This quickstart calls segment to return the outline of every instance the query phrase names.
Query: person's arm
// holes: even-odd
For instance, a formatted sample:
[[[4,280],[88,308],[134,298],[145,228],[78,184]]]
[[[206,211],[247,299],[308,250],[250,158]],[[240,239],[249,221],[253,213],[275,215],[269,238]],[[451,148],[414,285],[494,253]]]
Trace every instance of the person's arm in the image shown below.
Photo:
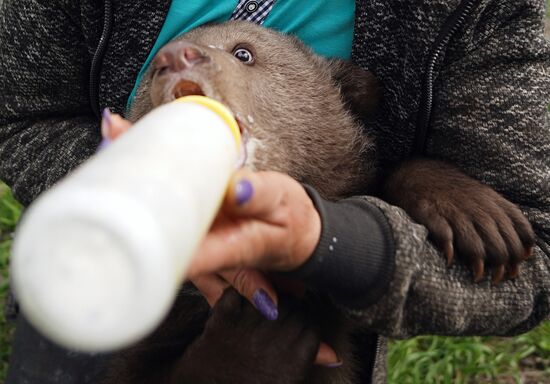
[[[99,125],[89,106],[87,79],[89,75],[90,58],[79,23],[78,10],[55,2],[49,3],[27,0],[6,0],[1,3],[0,22],[0,104],[0,179],[12,187],[15,197],[26,206],[39,194],[92,154],[100,139]]]
[[[395,263],[392,277],[387,282],[387,290],[377,301],[362,308],[340,305],[342,309],[372,330],[391,337],[407,337],[419,334],[474,335],[509,335],[527,331],[550,315],[550,120],[547,108],[550,99],[550,46],[543,38],[541,19],[544,5],[524,2],[509,2],[500,12],[480,12],[478,34],[447,58],[435,84],[435,103],[432,123],[427,145],[427,155],[446,160],[456,165],[471,176],[488,184],[520,207],[532,224],[537,240],[532,258],[522,264],[518,278],[493,285],[489,279],[475,284],[471,272],[460,263],[447,268],[445,258],[427,239],[427,229],[413,222],[403,210],[371,197],[362,197],[364,204],[377,206],[383,213],[391,229],[395,250]],[[352,246],[365,248],[364,255],[371,251],[366,240],[369,234],[365,232],[365,239],[358,237]],[[370,215],[371,208],[356,207],[354,215]],[[333,221],[338,221],[341,214],[335,212]],[[333,295],[335,303],[340,301]]]

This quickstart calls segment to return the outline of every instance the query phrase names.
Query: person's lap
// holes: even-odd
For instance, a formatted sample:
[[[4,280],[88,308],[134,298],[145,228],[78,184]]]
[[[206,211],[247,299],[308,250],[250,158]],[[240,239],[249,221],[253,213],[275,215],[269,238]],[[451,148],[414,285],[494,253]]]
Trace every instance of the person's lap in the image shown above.
[[[98,383],[103,375],[108,355],[102,354],[89,355],[65,350],[46,339],[35,330],[20,314],[17,320],[17,325],[12,346],[12,354],[5,384],[75,384]]]

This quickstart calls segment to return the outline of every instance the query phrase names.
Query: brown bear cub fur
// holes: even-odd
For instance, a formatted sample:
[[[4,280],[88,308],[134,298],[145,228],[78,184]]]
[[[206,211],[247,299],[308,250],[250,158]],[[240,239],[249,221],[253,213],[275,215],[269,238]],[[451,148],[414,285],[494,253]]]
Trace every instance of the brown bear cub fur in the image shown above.
[[[201,27],[174,40],[160,50],[140,85],[129,117],[133,122],[155,107],[181,96],[199,94],[219,100],[234,112],[243,133],[247,155],[246,164],[254,169],[281,171],[315,187],[326,199],[337,199],[356,194],[372,192],[376,166],[374,145],[363,126],[376,106],[379,92],[373,75],[351,64],[336,60],[327,60],[314,54],[297,39],[245,22],[229,22],[224,24]],[[356,357],[349,341],[354,325],[322,298],[301,302],[283,297],[279,305],[280,317],[273,323],[262,318],[253,307],[232,290],[228,290],[212,310],[192,286],[184,285],[170,315],[151,337],[114,357],[108,383],[128,383],[352,383],[356,382]],[[482,278],[486,267],[491,268],[493,281],[497,284],[507,271],[512,278],[518,274],[518,266],[527,256],[534,242],[534,236],[530,226],[517,207],[489,188],[463,174],[457,169],[439,161],[420,159],[407,161],[390,174],[379,189],[382,198],[405,209],[415,220],[429,228],[431,237],[450,262],[457,256],[473,269],[476,281]],[[311,366],[321,339],[330,344],[345,363],[342,367],[333,369]]]

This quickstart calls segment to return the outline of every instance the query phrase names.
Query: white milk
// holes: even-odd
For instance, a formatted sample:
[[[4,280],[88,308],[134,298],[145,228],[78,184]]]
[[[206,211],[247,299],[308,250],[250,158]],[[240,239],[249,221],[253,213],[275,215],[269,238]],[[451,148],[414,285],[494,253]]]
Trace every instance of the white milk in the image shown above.
[[[112,350],[135,342],[155,328],[167,313],[184,278],[186,268],[199,243],[208,230],[224,196],[227,184],[237,162],[240,146],[240,135],[237,124],[227,109],[211,99],[193,96],[157,108],[136,123],[128,132],[97,154],[36,200],[25,213],[16,233],[11,262],[11,280],[23,312],[32,324],[54,341],[68,348],[92,352]]]

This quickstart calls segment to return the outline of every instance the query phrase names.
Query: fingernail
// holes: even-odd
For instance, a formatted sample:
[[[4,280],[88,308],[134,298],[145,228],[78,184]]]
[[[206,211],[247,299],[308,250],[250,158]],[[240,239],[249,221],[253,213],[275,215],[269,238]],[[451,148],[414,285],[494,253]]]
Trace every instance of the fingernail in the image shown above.
[[[249,180],[243,179],[236,184],[235,189],[235,193],[237,205],[242,205],[249,201],[253,194],[253,187]]]
[[[335,368],[339,367],[343,365],[343,362],[341,361],[337,361],[339,362],[331,363],[324,365],[322,366],[329,368]]]
[[[96,149],[96,152],[98,152],[102,150],[108,146],[111,142],[112,141],[106,138],[103,138],[100,143]]]
[[[265,318],[272,321],[276,320],[278,317],[278,311],[277,307],[269,296],[266,291],[262,289],[259,289],[254,292],[253,297],[252,297],[254,305]]]
[[[109,109],[110,108],[105,108],[102,112],[101,131],[102,137],[105,138],[109,137],[109,132],[111,128],[112,124],[111,113]]]

